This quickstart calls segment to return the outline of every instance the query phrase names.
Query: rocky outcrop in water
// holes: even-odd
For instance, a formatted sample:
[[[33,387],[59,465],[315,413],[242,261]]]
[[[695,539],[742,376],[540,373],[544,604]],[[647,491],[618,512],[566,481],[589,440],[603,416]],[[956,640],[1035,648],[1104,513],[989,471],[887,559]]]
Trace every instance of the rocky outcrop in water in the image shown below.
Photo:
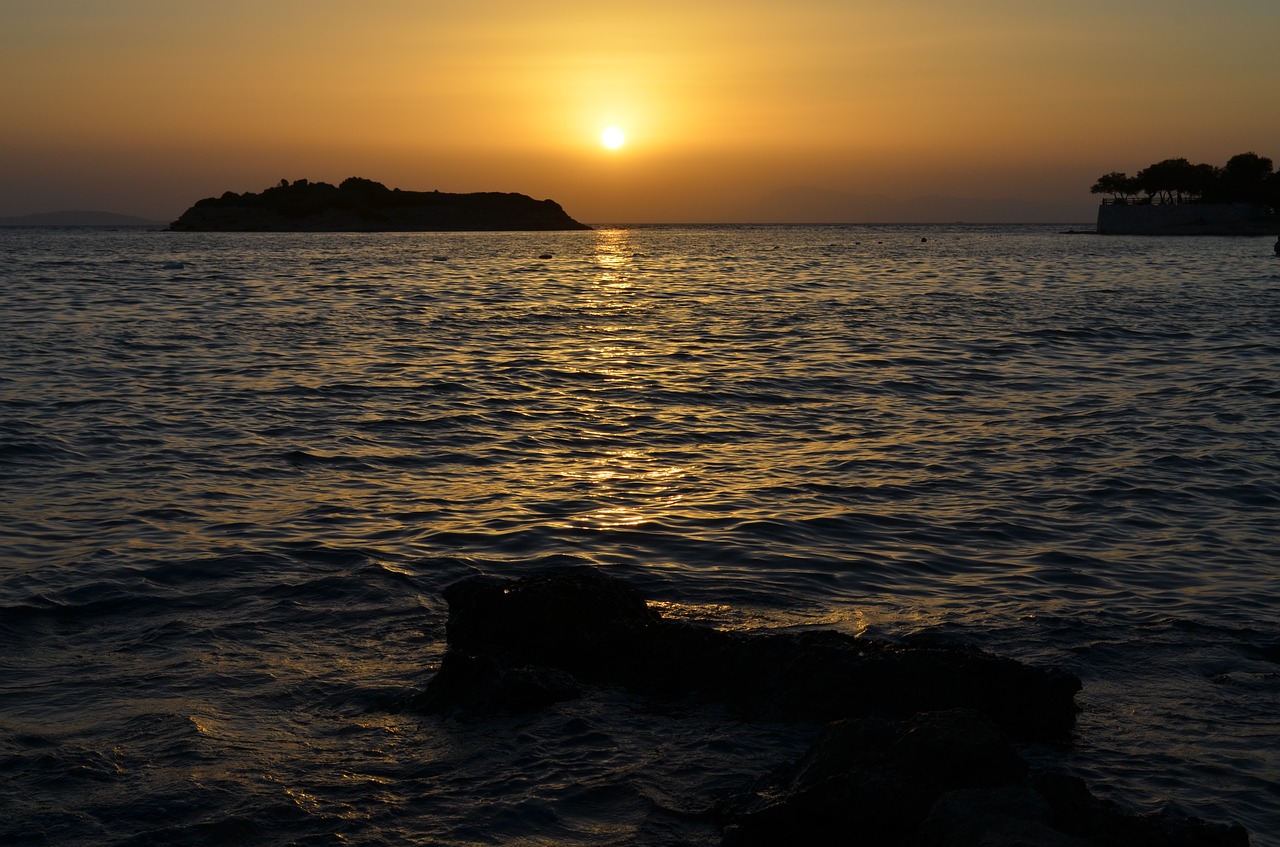
[[[987,714],[1014,737],[1025,739],[1063,738],[1073,725],[1079,680],[1061,671],[1037,669],[962,645],[922,642],[907,645],[822,631],[787,634],[748,634],[724,632],[662,618],[630,586],[591,567],[555,570],[515,581],[483,577],[466,579],[447,588],[449,648],[440,670],[416,704],[431,711],[472,715],[532,708],[569,697],[583,684],[619,685],[655,697],[693,697],[727,705],[743,716],[826,721],[862,714],[910,715],[920,711],[967,707]]]
[[[260,193],[224,193],[221,197],[199,200],[168,227],[175,231],[514,231],[586,230],[591,228],[571,218],[552,200],[535,200],[523,194],[487,192],[462,194],[392,190],[377,182],[352,176],[336,187],[325,182],[285,181]]]
[[[1248,834],[1242,829],[1169,814],[1131,815],[1092,794],[1082,780],[1059,772],[1032,773],[999,727],[973,709],[920,713],[901,722],[876,718],[851,719],[827,725],[808,752],[788,770],[726,800],[721,811],[725,847],[770,847],[777,844],[831,845],[857,843],[919,847],[1248,847]]]
[[[1080,780],[1058,773],[1030,774],[1012,741],[1066,741],[1073,726],[1080,680],[1060,670],[1035,668],[968,647],[925,641],[903,644],[824,631],[764,634],[723,632],[663,618],[630,586],[593,568],[563,568],[515,580],[474,576],[447,587],[449,647],[437,675],[407,705],[428,712],[473,719],[535,709],[579,696],[588,686],[621,686],[647,697],[692,699],[725,705],[745,718],[830,722],[808,753],[793,767],[725,800],[717,811],[726,845],[829,844],[857,843],[933,847],[957,845],[1075,847],[1240,847],[1249,843],[1244,829],[1166,816],[1134,817],[1093,796]]]

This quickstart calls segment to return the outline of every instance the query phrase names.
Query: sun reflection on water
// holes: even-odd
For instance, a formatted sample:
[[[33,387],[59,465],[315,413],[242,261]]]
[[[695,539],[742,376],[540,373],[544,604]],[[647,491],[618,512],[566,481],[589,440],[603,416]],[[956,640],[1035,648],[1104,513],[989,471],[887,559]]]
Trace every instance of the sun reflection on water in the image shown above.
[[[647,398],[661,382],[661,370],[655,359],[667,347],[663,339],[653,337],[652,326],[638,315],[644,310],[645,291],[635,282],[635,249],[627,229],[597,230],[593,257],[595,266],[584,305],[591,316],[606,319],[584,325],[577,366],[599,379],[583,387],[579,396],[579,410],[589,420],[581,433],[594,441],[588,454],[569,459],[559,476],[585,495],[583,505],[566,522],[571,529],[600,531],[630,529],[662,523],[674,516],[685,497],[680,487],[690,468],[670,461],[640,439],[639,431],[627,422],[632,416],[649,414]]]
[[[600,272],[596,277],[597,287],[612,289],[616,291],[632,287],[629,271],[634,252],[630,239],[629,231],[624,229],[598,230],[595,252],[595,260]]]
[[[663,521],[675,513],[684,499],[684,494],[679,491],[679,483],[687,475],[687,468],[661,462],[646,450],[637,448],[626,448],[619,450],[609,450],[561,473],[562,478],[572,481],[589,492],[588,497],[601,505],[577,515],[571,522],[572,528],[601,530],[634,528],[646,524]]]

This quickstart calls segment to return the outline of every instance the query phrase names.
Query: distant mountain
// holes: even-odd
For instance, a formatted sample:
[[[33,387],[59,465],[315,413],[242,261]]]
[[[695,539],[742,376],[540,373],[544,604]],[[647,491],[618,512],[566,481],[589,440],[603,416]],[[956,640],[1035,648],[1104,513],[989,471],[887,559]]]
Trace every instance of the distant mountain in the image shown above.
[[[259,193],[225,193],[220,197],[200,200],[169,225],[172,231],[516,231],[578,230],[592,228],[569,217],[553,200],[536,200],[523,194],[490,192],[459,194],[391,189],[375,181],[352,176],[336,187],[328,183],[299,180],[290,183],[286,180]]]
[[[1096,211],[1093,204],[1067,204],[1008,198],[973,198],[938,196],[919,197],[903,201],[876,195],[862,195],[810,186],[795,186],[771,192],[749,211],[753,219],[763,222],[802,223],[1065,223],[1093,221]]]
[[[70,210],[11,217],[0,217],[0,226],[163,226],[163,222],[139,217],[99,211]]]

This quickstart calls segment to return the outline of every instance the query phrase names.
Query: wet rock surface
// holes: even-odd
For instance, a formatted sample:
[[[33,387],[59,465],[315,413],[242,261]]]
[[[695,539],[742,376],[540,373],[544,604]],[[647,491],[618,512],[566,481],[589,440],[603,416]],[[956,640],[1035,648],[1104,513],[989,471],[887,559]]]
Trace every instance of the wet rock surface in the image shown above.
[[[828,724],[809,751],[791,768],[726,801],[721,809],[725,847],[752,847],[785,843],[824,845],[859,843],[921,847],[1236,847],[1249,844],[1247,833],[1241,828],[1170,815],[1128,815],[1112,803],[1095,797],[1080,779],[1055,772],[1032,773],[1004,734],[985,716],[969,709],[921,713],[900,722],[866,717]]]
[[[1054,669],[1037,669],[965,646],[924,641],[902,644],[823,631],[779,634],[730,633],[662,618],[627,584],[592,568],[566,568],[517,580],[477,577],[457,582],[444,591],[450,610],[447,628],[449,646],[440,671],[414,705],[436,712],[466,715],[516,711],[572,696],[573,684],[616,685],[653,697],[691,697],[726,705],[744,716],[825,721],[872,713],[907,716],[917,712],[969,706],[986,714],[1018,739],[1063,739],[1073,726],[1078,678]]]
[[[1060,670],[1035,668],[966,646],[919,640],[904,644],[825,631],[761,634],[724,632],[662,618],[627,583],[589,567],[574,566],[518,579],[471,577],[446,588],[448,649],[438,672],[424,691],[407,701],[409,708],[466,719],[530,711],[579,696],[589,686],[618,686],[647,697],[719,703],[745,718],[828,723],[808,752],[786,772],[767,776],[715,809],[727,845],[872,843],[886,845],[1070,845],[1077,847],[1124,845],[1246,845],[1244,829],[1169,816],[1132,816],[1093,796],[1080,780],[1059,773],[1031,774],[1013,744],[1024,741],[1067,742],[1074,722],[1079,679]]]

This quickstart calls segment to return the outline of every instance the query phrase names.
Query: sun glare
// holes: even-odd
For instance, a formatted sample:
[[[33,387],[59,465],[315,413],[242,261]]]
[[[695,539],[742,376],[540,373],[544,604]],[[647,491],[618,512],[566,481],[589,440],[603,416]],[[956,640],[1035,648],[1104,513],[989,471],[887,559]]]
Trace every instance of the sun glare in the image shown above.
[[[611,126],[602,131],[601,137],[601,141],[604,146],[611,149],[617,149],[623,145],[625,138],[623,131],[616,126]]]

